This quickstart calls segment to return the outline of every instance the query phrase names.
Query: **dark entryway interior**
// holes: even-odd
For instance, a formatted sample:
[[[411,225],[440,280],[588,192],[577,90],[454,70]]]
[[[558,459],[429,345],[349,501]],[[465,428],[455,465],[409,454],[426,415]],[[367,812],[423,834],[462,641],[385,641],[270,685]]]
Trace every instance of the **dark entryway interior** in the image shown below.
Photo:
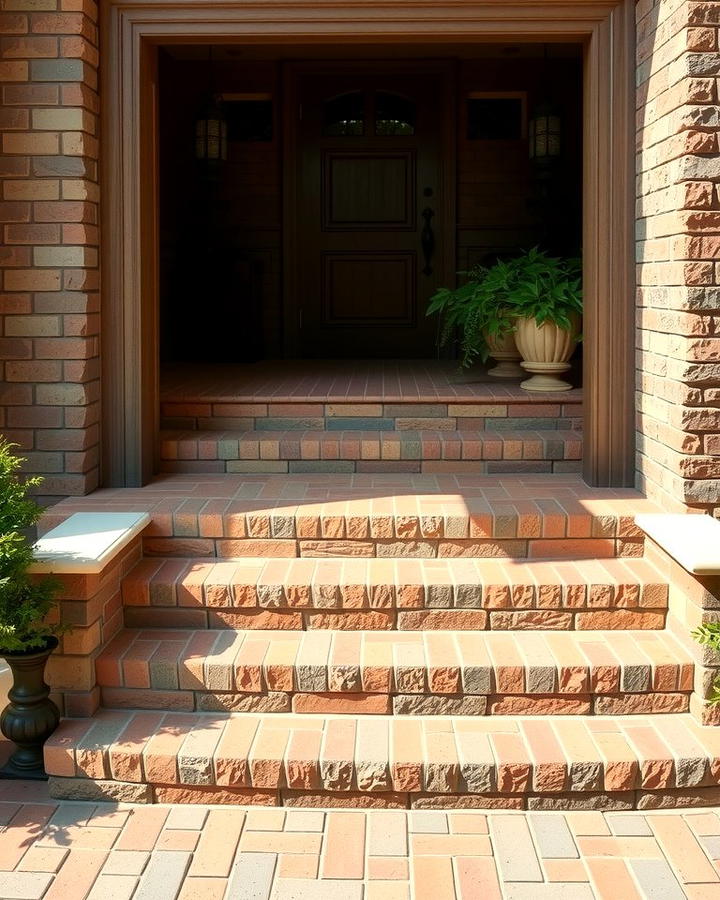
[[[495,44],[391,48],[354,46],[343,48],[341,64],[333,68],[337,47],[175,46],[160,50],[160,327],[162,362],[242,363],[285,357],[431,358],[438,353],[423,310],[436,287],[454,283],[458,272],[538,244],[555,254],[572,255],[581,252],[582,124],[582,49],[579,45]],[[215,166],[196,159],[196,122],[212,94],[222,95],[227,131],[227,160]],[[528,157],[528,124],[534,110],[548,100],[561,122],[560,155],[548,166],[537,166]]]

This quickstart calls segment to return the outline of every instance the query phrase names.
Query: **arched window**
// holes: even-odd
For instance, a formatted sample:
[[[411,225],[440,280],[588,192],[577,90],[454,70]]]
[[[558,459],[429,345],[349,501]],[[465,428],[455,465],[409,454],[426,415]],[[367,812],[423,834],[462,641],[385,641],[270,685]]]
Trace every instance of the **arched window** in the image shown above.
[[[411,135],[415,134],[416,112],[415,104],[410,100],[398,94],[379,90],[376,94],[375,125],[375,134],[380,135]]]
[[[332,98],[325,102],[323,125],[323,134],[329,136],[341,136],[364,135],[365,106],[363,93],[359,91],[352,91]]]

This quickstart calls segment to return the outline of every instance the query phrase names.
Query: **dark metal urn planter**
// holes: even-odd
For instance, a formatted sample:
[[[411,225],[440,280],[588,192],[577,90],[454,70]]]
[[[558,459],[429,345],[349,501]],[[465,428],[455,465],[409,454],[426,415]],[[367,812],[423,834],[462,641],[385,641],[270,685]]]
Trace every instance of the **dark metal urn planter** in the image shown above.
[[[58,638],[50,636],[44,649],[35,649],[22,653],[4,655],[13,675],[13,684],[8,694],[9,702],[0,716],[0,730],[4,736],[17,745],[17,750],[13,753],[8,762],[0,771],[0,778],[17,778],[42,780],[47,778],[44,768],[43,745],[59,724],[60,716],[57,706],[49,699],[50,690],[44,679],[45,668],[48,658],[58,645]]]

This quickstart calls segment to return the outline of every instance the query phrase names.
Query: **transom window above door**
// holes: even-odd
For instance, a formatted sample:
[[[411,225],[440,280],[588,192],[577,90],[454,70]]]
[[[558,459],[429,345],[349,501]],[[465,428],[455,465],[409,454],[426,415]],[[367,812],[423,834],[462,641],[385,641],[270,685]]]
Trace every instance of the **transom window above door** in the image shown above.
[[[378,90],[373,92],[353,91],[343,93],[327,99],[324,104],[323,125],[323,136],[362,136],[366,134],[366,121],[370,123],[369,132],[379,136],[406,136],[415,134],[416,114],[416,105],[414,101],[398,93]]]

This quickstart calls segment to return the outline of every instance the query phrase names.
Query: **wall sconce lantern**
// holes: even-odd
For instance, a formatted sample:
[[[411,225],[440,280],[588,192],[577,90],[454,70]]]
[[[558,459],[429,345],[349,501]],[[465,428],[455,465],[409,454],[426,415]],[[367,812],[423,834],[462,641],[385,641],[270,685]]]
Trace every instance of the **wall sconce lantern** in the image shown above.
[[[213,165],[227,160],[227,122],[224,114],[222,96],[215,88],[215,75],[213,55],[213,46],[209,45],[208,50],[207,74],[208,78],[205,103],[195,123],[195,158]]]
[[[541,169],[545,166],[550,165],[561,156],[561,119],[558,111],[549,99],[548,44],[543,44],[543,62],[540,80],[540,101],[534,110],[530,120],[528,129],[529,145],[529,158]]]
[[[215,94],[209,100],[205,108],[196,121],[195,132],[195,155],[197,159],[207,161],[212,163],[225,161],[227,157],[227,122],[224,116],[221,98]]]
[[[529,155],[531,160],[541,163],[560,157],[561,153],[561,120],[556,110],[547,102],[543,102],[535,110],[529,124]]]

